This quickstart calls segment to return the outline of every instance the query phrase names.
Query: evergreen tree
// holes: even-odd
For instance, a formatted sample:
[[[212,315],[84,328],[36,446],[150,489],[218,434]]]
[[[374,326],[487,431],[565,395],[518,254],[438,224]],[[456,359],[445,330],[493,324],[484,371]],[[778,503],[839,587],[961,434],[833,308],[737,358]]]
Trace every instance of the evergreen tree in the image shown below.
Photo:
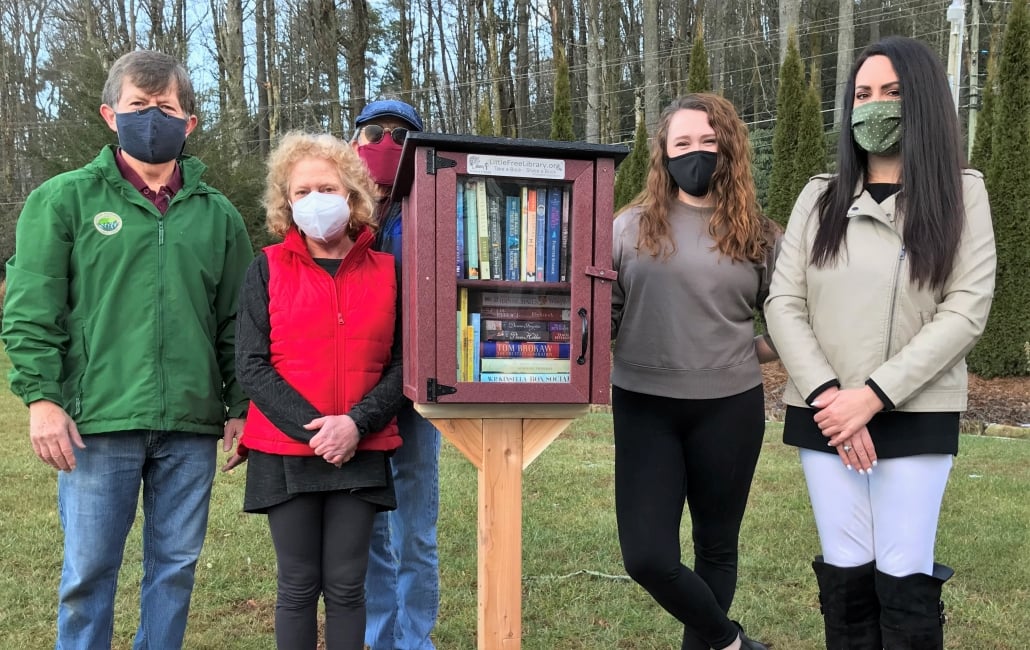
[[[687,93],[704,93],[711,92],[711,83],[708,59],[703,41],[702,30],[698,26],[698,32],[695,38],[691,52],[689,62],[687,89]]]
[[[492,117],[492,111],[487,100],[483,99],[480,103],[477,115],[476,126],[476,134],[483,136],[492,136],[496,135]]]
[[[814,73],[803,100],[797,125],[797,140],[792,168],[793,176],[789,185],[790,203],[787,207],[787,217],[798,194],[813,175],[826,171],[826,150],[819,92],[817,88],[817,78]]]
[[[784,226],[801,187],[795,187],[796,176],[795,165],[802,108],[805,94],[804,69],[798,50],[795,36],[792,32],[788,38],[787,52],[780,69],[779,85],[777,94],[776,117],[773,140],[773,162],[766,207],[768,216]]]
[[[572,120],[570,74],[568,64],[563,48],[555,47],[555,83],[554,110],[552,114],[550,139],[560,141],[570,141],[575,139]]]
[[[1030,165],[1030,10],[1026,0],[1014,0],[1011,6],[998,67],[998,93],[993,109],[993,138],[987,179],[998,257],[995,294],[990,317],[983,337],[970,356],[970,365],[974,372],[988,377],[1025,375],[1028,371],[1023,349],[1030,340],[1030,275],[1030,220],[1027,216],[1027,208],[1030,204],[1030,185],[1025,178]]]
[[[997,93],[996,89],[997,81],[997,61],[992,47],[987,64],[987,75],[986,82],[981,90],[982,96],[982,102],[977,121],[973,147],[970,157],[970,166],[985,173],[989,170],[992,151],[994,106]]]
[[[640,119],[637,124],[633,146],[631,152],[618,168],[614,190],[615,198],[615,209],[619,210],[626,205],[643,189],[646,178],[649,154],[648,147],[648,135],[644,120]]]

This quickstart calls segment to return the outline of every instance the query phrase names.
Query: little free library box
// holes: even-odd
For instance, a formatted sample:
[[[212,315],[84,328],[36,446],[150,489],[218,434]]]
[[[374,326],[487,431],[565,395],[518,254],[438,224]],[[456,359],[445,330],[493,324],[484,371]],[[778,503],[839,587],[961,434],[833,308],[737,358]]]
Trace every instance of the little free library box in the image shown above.
[[[620,146],[416,133],[408,133],[394,187],[394,200],[403,197],[403,279],[404,391],[418,409],[478,469],[478,650],[516,650],[521,647],[522,472],[588,405],[609,403],[611,270],[614,170],[629,151]]]

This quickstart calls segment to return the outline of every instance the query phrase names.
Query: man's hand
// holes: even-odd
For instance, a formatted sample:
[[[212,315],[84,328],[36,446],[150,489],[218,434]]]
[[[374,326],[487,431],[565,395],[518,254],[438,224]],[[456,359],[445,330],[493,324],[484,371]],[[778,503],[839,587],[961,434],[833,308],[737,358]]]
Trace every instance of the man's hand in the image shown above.
[[[77,466],[72,446],[84,449],[85,445],[72,418],[58,404],[45,400],[40,400],[29,404],[30,420],[30,437],[34,452],[42,461],[56,469],[70,472]]]
[[[304,429],[320,431],[310,440],[309,444],[316,454],[323,457],[327,462],[340,466],[354,457],[359,439],[359,434],[356,424],[348,415],[318,417],[305,425]]]
[[[224,424],[223,445],[223,451],[228,452],[232,450],[234,441],[238,441],[242,434],[245,422],[244,418],[231,418]]]

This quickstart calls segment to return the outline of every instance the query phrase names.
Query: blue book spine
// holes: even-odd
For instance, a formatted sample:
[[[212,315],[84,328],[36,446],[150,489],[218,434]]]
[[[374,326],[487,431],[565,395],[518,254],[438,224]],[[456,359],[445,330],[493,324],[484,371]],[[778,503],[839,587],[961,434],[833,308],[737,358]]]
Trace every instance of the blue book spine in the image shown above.
[[[521,202],[519,196],[506,196],[506,218],[505,222],[506,240],[506,249],[505,280],[520,281],[521,257],[520,249],[521,227]]]
[[[465,251],[465,217],[464,210],[465,206],[464,187],[464,183],[459,181],[456,185],[456,279],[464,279],[466,266]]]
[[[536,218],[536,280],[541,282],[545,280],[545,267],[547,244],[546,232],[547,226],[547,187],[539,187],[537,191]]]
[[[481,332],[481,317],[480,313],[471,313],[470,318],[473,334],[473,352],[472,381],[480,381],[480,354]]]
[[[548,189],[547,202],[547,250],[545,268],[545,282],[558,282],[561,256],[560,236],[561,230],[562,189],[558,187],[552,187]]]

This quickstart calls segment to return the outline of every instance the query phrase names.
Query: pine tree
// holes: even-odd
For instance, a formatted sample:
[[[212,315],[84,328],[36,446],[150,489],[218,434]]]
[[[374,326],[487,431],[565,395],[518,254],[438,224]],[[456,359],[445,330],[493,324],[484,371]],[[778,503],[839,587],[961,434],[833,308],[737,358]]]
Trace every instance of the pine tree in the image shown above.
[[[997,250],[998,261],[994,302],[984,335],[970,356],[970,365],[974,372],[988,377],[1025,375],[1028,371],[1023,347],[1030,341],[1030,275],[1030,220],[1027,216],[1027,208],[1030,204],[1030,185],[1025,178],[1030,165],[1030,10],[1026,0],[1014,0],[1011,6],[998,67],[998,92],[993,109],[993,138],[987,179]]]
[[[555,47],[555,81],[554,110],[552,114],[550,139],[560,141],[570,141],[575,139],[572,122],[570,72],[563,48]]]
[[[711,92],[711,83],[708,59],[703,40],[702,31],[699,25],[697,34],[695,37],[689,61],[687,88],[687,93],[704,93]]]
[[[489,103],[484,98],[480,103],[476,121],[476,134],[483,136],[492,136],[496,135]]]
[[[790,204],[787,208],[787,217],[792,208],[794,200],[813,175],[826,171],[826,151],[822,117],[820,96],[817,87],[817,77],[814,72],[812,78],[804,97],[797,125],[797,139],[792,170],[792,179],[789,185]]]
[[[805,92],[804,69],[798,50],[795,36],[792,32],[788,38],[787,52],[780,69],[779,85],[777,94],[776,117],[773,140],[773,162],[766,208],[768,216],[782,225],[786,224],[794,202],[801,188],[795,186],[795,162],[802,108]]]
[[[997,93],[997,61],[992,47],[987,64],[987,75],[986,82],[981,90],[982,96],[982,104],[977,121],[973,147],[970,157],[970,166],[985,173],[989,170],[992,153],[994,105]]]
[[[640,119],[637,123],[633,147],[630,153],[618,168],[614,190],[615,196],[615,207],[617,211],[627,204],[643,189],[646,178],[649,154],[648,145],[648,135],[644,120]]]

